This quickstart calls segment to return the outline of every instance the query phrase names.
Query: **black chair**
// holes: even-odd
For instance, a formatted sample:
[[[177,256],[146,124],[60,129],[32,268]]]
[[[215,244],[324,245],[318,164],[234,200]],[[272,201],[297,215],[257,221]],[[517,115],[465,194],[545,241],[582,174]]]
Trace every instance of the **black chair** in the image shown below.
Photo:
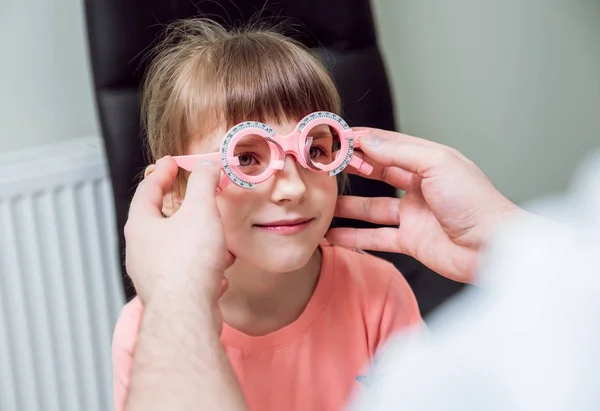
[[[342,97],[344,117],[351,126],[371,126],[390,130],[395,128],[393,105],[388,79],[377,42],[369,0],[284,0],[267,3],[263,0],[233,0],[224,2],[189,0],[85,0],[85,8],[96,98],[113,188],[119,238],[120,255],[124,257],[124,243],[123,228],[127,218],[129,203],[146,163],[139,120],[138,92],[145,69],[143,57],[166,24],[174,20],[202,15],[226,25],[243,23],[261,16],[260,20],[270,20],[275,23],[287,20],[286,25],[294,29],[291,35],[316,51],[335,79]],[[418,298],[424,315],[461,286],[451,282],[431,272],[413,259],[406,256],[379,254],[395,264],[413,286]],[[364,196],[395,196],[395,189],[383,183],[350,176],[352,194]],[[124,290],[127,301],[134,296],[135,292],[122,264]],[[336,221],[335,225],[366,227],[373,225],[355,221]]]

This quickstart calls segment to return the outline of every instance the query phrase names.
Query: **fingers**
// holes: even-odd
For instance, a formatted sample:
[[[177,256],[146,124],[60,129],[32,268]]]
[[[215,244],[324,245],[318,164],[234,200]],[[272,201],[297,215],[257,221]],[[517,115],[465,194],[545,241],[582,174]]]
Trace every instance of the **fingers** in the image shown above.
[[[399,189],[410,191],[415,187],[416,179],[418,176],[410,172],[397,167],[385,167],[379,164],[369,157],[363,154],[362,156],[366,162],[373,166],[373,172],[369,175],[365,175],[357,171],[357,170],[350,166],[345,169],[346,173],[360,176],[369,179],[382,181]]]
[[[367,129],[372,130],[372,134],[362,137],[360,150],[364,152],[373,161],[384,168],[397,167],[409,172],[416,174],[422,177],[426,177],[428,172],[448,163],[459,161],[469,161],[460,152],[440,144],[399,133],[375,129]]]
[[[226,263],[225,267],[226,269],[233,265],[236,259],[236,258],[231,252],[227,250],[226,253]]]
[[[220,167],[215,161],[206,160],[198,163],[190,175],[187,184],[185,196],[181,208],[181,212],[185,209],[200,209],[208,204],[216,210],[216,206],[215,195],[220,176]]]
[[[368,133],[365,142],[369,140],[368,136],[373,137],[378,137],[382,139],[390,139],[409,144],[413,144],[446,151],[462,159],[467,159],[464,155],[457,150],[451,147],[429,140],[393,131],[366,127],[354,127],[353,130],[360,131],[367,131]]]
[[[178,168],[174,160],[168,156],[159,160],[153,170],[147,172],[147,176],[140,182],[132,199],[130,207],[130,215],[148,215],[162,217],[161,211],[163,204],[163,196],[170,191],[177,174]]]
[[[329,231],[326,236],[327,240],[332,244],[347,248],[384,252],[388,252],[403,253],[399,240],[399,230],[395,228],[385,228],[366,229],[346,228],[334,228]]]
[[[221,281],[219,293],[219,298],[223,296],[223,295],[227,290],[229,285],[228,280],[226,277],[223,277]]]
[[[219,294],[219,298],[223,296],[223,294],[227,291],[229,284],[227,277],[223,277],[221,281],[220,289]],[[227,251],[226,252],[226,263],[225,267],[226,269],[230,267],[235,261],[235,257],[231,252]]]
[[[336,206],[335,213],[336,217],[359,220],[384,225],[399,225],[399,213],[400,199],[394,198],[368,198],[352,196],[339,196]]]

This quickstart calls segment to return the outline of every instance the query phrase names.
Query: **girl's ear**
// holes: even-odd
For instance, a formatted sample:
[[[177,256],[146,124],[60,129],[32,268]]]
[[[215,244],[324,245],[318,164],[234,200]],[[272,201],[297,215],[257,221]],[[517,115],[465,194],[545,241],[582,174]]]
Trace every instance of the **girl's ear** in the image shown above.
[[[151,173],[155,170],[156,166],[155,164],[150,164],[152,165],[147,166],[144,172],[144,178],[148,177]]]
[[[163,198],[163,204],[162,211],[163,215],[167,217],[171,217],[177,210],[181,204],[181,200],[173,195],[173,193],[167,193]],[[156,168],[155,164],[147,166],[144,172],[144,178],[148,177]]]
[[[177,211],[181,204],[181,199],[177,198],[172,192],[167,194],[163,198],[163,204],[162,211],[163,215],[167,217],[171,217]]]

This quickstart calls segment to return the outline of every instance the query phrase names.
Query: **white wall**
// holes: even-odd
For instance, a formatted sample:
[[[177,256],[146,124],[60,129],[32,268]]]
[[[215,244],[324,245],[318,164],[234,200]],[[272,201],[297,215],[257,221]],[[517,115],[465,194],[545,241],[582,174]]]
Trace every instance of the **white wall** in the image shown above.
[[[372,0],[380,26],[380,39],[393,83],[399,124],[403,132],[427,138],[456,147],[480,165],[504,193],[519,201],[564,189],[576,165],[594,147],[600,147],[600,0],[514,0],[492,1],[470,0]]]
[[[99,135],[93,96],[87,51],[87,44],[82,0],[0,0],[0,153],[13,149],[83,136]]]

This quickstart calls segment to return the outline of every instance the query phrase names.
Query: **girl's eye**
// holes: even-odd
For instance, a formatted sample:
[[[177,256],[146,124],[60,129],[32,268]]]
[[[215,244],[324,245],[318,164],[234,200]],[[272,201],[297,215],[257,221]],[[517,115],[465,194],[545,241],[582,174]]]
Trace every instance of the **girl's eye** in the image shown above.
[[[240,166],[241,166],[245,167],[253,165],[253,161],[256,162],[256,159],[252,154],[248,153],[244,153],[237,156]]]
[[[311,146],[309,154],[310,154],[310,158],[313,159],[317,158],[319,155],[326,156],[327,154],[323,148],[319,146]]]

